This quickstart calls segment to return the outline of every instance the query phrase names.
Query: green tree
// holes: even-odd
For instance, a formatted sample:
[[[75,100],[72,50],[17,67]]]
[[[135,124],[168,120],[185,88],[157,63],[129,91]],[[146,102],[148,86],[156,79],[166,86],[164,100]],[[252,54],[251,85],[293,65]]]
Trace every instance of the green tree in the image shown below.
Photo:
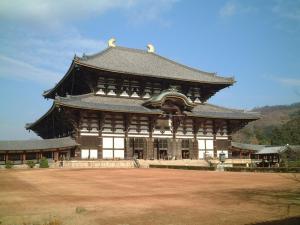
[[[40,160],[39,166],[40,165],[39,167],[42,168],[49,168],[48,159],[44,157]]]
[[[282,126],[273,130],[271,138],[271,144],[274,145],[283,145],[287,144],[294,145],[299,145],[300,143],[300,117],[295,117],[297,118],[292,119]]]
[[[5,167],[6,169],[10,169],[13,168],[13,162],[9,160],[7,162],[6,160]]]

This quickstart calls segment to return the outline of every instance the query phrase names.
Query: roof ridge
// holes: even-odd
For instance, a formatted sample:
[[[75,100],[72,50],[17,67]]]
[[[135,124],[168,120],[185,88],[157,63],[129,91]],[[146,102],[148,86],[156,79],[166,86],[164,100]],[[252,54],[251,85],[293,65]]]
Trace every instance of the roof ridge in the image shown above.
[[[269,145],[265,145],[253,144],[248,143],[236,142],[232,141],[231,143],[239,144],[248,145],[259,146],[263,147],[267,147]]]
[[[124,50],[128,51],[132,51],[142,53],[146,53],[144,54],[148,53],[147,51],[139,49],[123,47],[124,46],[117,46],[113,47],[108,47],[101,51],[97,53],[89,55],[85,55],[85,53],[83,57],[76,57],[80,59],[80,60],[84,60],[84,61],[88,59],[95,58],[95,57],[103,55],[114,49]]]
[[[176,61],[165,57],[155,53],[152,53],[152,54],[165,60],[173,64],[176,64],[177,65],[193,71],[203,73],[206,75],[214,76],[226,79],[231,79],[233,78],[228,78],[214,75],[217,74],[213,72],[209,72],[205,71],[185,65],[181,63],[177,62]]]
[[[240,112],[251,114],[255,114],[262,115],[258,112],[248,111],[249,110],[241,109],[229,108],[227,107],[216,105],[209,103],[201,103],[204,104],[215,107],[222,109],[233,110],[231,111]]]
[[[219,108],[220,109],[225,109],[234,111],[239,112],[243,112],[246,110],[240,109],[230,108],[222,106],[216,105],[209,103],[202,103],[203,105],[207,105]]]
[[[234,81],[234,78],[232,77],[224,77],[216,75],[217,74],[213,72],[209,72],[205,71],[185,65],[176,61],[160,55],[154,52],[152,53],[150,53],[145,50],[133,48],[130,48],[121,46],[117,46],[115,47],[109,47],[100,52],[90,55],[86,55],[83,57],[78,57],[79,59],[84,61],[88,59],[94,58],[98,56],[100,56],[106,54],[109,50],[116,49],[128,51],[141,53],[144,54],[151,54],[154,56],[158,57],[171,63],[192,71],[197,72],[203,73],[203,74],[208,76],[212,76],[225,79],[231,81],[231,80]]]
[[[28,141],[35,142],[53,141],[66,139],[70,139],[74,140],[71,136],[67,136],[65,137],[56,138],[44,139],[33,139],[17,140],[0,140],[0,142],[24,142]]]
[[[105,48],[105,49],[101,51],[90,55],[86,55],[84,52],[82,57],[78,57],[74,60],[79,59],[81,62],[81,60],[84,61],[89,60],[87,59],[95,58],[95,57],[103,55],[110,51],[112,48],[115,48],[113,47],[109,47]]]

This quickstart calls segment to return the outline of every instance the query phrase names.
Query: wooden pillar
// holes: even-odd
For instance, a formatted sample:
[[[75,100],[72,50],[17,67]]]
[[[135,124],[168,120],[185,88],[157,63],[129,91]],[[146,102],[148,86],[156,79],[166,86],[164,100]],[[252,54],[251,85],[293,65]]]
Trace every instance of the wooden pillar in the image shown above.
[[[5,156],[5,161],[6,163],[9,159],[8,151],[6,151]]]
[[[125,146],[124,151],[125,151],[124,155],[125,159],[129,159],[133,158],[133,151],[130,147],[130,138],[128,136],[129,127],[130,127],[132,120],[132,115],[128,114],[124,114],[123,118],[123,122],[125,137]]]
[[[146,146],[145,153],[146,151],[146,157],[143,158],[148,160],[150,159],[153,159],[153,151],[150,150],[150,144],[151,146],[150,140],[151,142],[150,137],[146,137],[148,138],[145,138]]]
[[[149,118],[148,116],[149,122],[148,126],[149,138],[147,138],[147,155],[148,159],[157,159],[157,153],[155,143],[155,139],[153,137],[153,133],[157,119],[157,116],[150,116]]]
[[[126,137],[127,135],[125,137],[125,159],[129,159],[133,158],[133,150],[134,149],[130,148],[130,138],[128,137]]]
[[[143,138],[143,145],[144,143],[143,148],[143,158],[144,160],[148,159],[148,145],[147,138]]]
[[[193,142],[193,146],[191,150],[190,148],[190,158],[193,159],[198,159],[199,157],[198,138],[197,140],[197,137],[198,133],[201,126],[203,127],[203,131],[205,132],[205,121],[201,120],[197,118],[193,119],[193,136],[194,134]]]
[[[217,150],[216,141],[216,137],[218,130],[218,125],[216,121],[214,119],[213,124],[213,144],[214,154],[214,158],[217,158]]]
[[[21,157],[22,165],[26,160],[26,153],[24,152],[22,152],[22,159]]]
[[[103,159],[103,141],[102,137],[98,137],[98,150],[97,148],[98,152],[98,159]],[[76,158],[80,158],[80,150],[78,154],[79,157]],[[76,150],[75,151],[76,153]]]
[[[98,114],[98,159],[103,159],[103,144],[102,133],[102,129],[104,121],[102,121],[104,116],[102,115],[104,114],[100,114],[99,116]]]
[[[192,148],[190,151],[190,158],[193,159],[197,159],[200,157],[198,156],[199,154],[198,144],[197,135],[194,135],[193,143]]]
[[[182,139],[175,139],[176,143],[176,159],[182,159],[182,147],[181,142],[182,144]]]
[[[154,138],[150,138],[150,140],[149,144],[152,143],[152,149],[153,155],[153,159],[158,159],[157,144],[157,143]]]
[[[216,135],[214,132],[213,137],[213,141],[214,147],[213,145],[214,151],[214,158],[215,158],[219,157],[217,156],[217,152],[216,139]]]
[[[175,142],[174,144],[175,140],[174,138],[169,138],[167,139],[168,147],[167,151],[168,155],[168,159],[173,159],[174,155],[174,148],[176,148],[176,144]]]
[[[54,153],[54,161],[58,161],[59,159],[59,154],[57,149]]]
[[[39,152],[36,152],[36,157],[38,163],[40,158]]]

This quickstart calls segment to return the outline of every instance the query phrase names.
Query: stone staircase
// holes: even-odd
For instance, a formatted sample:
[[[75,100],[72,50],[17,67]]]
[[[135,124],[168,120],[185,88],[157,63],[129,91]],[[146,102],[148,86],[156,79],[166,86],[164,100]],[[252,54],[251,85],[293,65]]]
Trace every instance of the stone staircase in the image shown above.
[[[55,167],[57,168],[61,167],[66,168],[135,168],[136,166],[134,161],[132,160],[72,160],[68,161],[63,161],[63,165],[62,166],[58,163],[56,163]]]

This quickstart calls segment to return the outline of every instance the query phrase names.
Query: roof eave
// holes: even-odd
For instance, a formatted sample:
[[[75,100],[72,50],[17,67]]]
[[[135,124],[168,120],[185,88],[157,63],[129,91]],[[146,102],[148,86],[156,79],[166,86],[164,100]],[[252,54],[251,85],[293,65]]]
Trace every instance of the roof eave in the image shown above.
[[[95,110],[94,111],[113,112],[127,113],[129,113],[127,112],[132,113],[132,112],[124,110],[105,109],[99,109],[91,107],[77,106],[70,104],[57,101],[54,103],[58,106],[62,106],[76,109]],[[145,114],[160,115],[163,113],[161,112],[154,112],[148,111],[150,112],[133,112],[136,114]]]
[[[246,120],[251,122],[257,120],[258,118],[245,117],[231,116],[226,117],[224,116],[205,115],[199,115],[192,113],[191,112],[188,116],[192,117],[203,118],[221,119],[239,120]]]
[[[32,130],[34,126],[35,126],[47,116],[56,108],[56,105],[54,101],[51,107],[47,112],[34,122],[32,123],[28,123],[25,125],[25,129],[28,130]]]
[[[72,71],[75,66],[75,62],[77,58],[78,57],[74,57],[74,59],[73,59],[71,64],[68,70],[61,80],[51,89],[44,91],[44,93],[42,94],[44,98],[52,98],[50,97],[54,98],[56,96],[53,96],[55,91],[64,81],[65,80],[68,78]]]
[[[171,78],[167,78],[162,76],[156,75],[148,75],[137,73],[130,73],[125,71],[113,70],[101,67],[91,65],[83,62],[79,60],[75,59],[74,61],[77,65],[84,66],[89,68],[103,70],[103,71],[116,73],[123,74],[141,76],[148,77],[152,77],[170,80],[174,80],[191,82],[195,83],[212,84],[217,84],[226,85],[226,87],[228,87],[234,84],[236,81],[231,78],[226,78],[220,77],[224,79],[224,81],[220,82],[199,81],[187,79]]]

